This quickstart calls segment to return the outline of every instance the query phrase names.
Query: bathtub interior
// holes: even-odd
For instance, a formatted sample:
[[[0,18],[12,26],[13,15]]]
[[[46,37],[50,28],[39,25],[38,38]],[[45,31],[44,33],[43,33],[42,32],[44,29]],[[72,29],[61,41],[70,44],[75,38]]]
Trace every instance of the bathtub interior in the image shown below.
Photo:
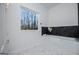
[[[24,50],[18,53],[18,54],[22,54],[23,55],[24,54],[25,55],[29,54],[27,55],[78,55],[79,53],[79,42],[78,42],[74,40],[75,38],[59,37],[55,36],[51,36],[47,35],[49,36],[42,36],[42,38],[43,42],[40,44],[31,48],[27,49]]]

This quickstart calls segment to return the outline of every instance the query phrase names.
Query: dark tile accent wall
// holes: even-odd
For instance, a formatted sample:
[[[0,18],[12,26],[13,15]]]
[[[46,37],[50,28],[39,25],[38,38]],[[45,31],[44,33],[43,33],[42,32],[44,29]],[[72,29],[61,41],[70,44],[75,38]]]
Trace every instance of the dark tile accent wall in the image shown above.
[[[48,31],[48,27],[42,27],[42,36],[43,34],[50,35],[55,35],[59,36],[72,37],[79,38],[79,27],[77,26],[66,26],[64,27],[52,27],[51,26],[52,30],[51,32]]]

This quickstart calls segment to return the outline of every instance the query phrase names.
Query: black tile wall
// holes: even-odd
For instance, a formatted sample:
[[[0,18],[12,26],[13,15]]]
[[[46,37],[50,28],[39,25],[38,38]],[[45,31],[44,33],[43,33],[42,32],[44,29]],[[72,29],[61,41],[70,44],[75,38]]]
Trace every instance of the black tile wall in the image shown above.
[[[66,26],[64,27],[52,27],[51,26],[52,30],[51,32],[48,31],[48,27],[42,27],[42,36],[43,34],[52,35],[63,36],[68,37],[72,37],[79,38],[79,27],[77,26]]]

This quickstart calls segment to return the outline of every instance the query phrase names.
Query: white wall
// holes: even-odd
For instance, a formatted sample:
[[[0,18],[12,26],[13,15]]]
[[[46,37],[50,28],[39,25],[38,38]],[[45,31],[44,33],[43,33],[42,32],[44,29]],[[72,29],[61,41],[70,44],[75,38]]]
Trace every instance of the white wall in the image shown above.
[[[30,3],[32,4],[10,4],[7,10],[7,32],[9,40],[10,40],[9,45],[9,53],[17,53],[15,52],[19,51],[33,47],[33,46],[41,44],[42,40],[41,38],[40,40],[41,36],[41,26],[43,26],[47,25],[47,21],[48,22],[45,17],[47,16],[46,13],[47,12],[45,8],[41,6],[39,5],[41,4]],[[21,30],[20,27],[21,26],[20,19],[21,19],[20,14],[21,16],[20,11],[20,6],[23,6],[29,8],[38,12],[39,12],[38,26],[38,30]],[[42,25],[40,25],[40,22],[42,22]]]
[[[2,12],[2,8],[0,4],[0,48],[2,44],[2,17],[3,13]]]
[[[1,3],[0,4],[0,50],[3,44],[4,46],[4,41],[8,39],[7,36],[7,26],[6,28],[7,24],[6,21],[7,23],[6,15],[6,8],[5,4]],[[1,52],[5,52],[4,51],[6,52],[6,49],[5,49]],[[5,47],[7,45],[6,43]]]
[[[54,7],[49,10],[49,26],[52,26],[50,27],[55,26],[73,26],[78,25],[78,13],[77,4],[73,3],[62,3],[64,4],[60,4]]]
[[[5,23],[4,19],[5,21],[5,8],[4,4],[0,4],[0,49],[4,41],[4,37],[5,33],[4,34],[5,26],[4,28]]]

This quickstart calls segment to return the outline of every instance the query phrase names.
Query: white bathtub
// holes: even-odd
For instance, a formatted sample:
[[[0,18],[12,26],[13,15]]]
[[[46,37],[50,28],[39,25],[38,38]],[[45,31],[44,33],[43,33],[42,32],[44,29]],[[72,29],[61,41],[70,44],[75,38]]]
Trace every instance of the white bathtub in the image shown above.
[[[66,37],[54,36],[49,35],[45,36],[42,36],[42,40],[43,42],[38,45],[35,46],[31,48],[25,50],[17,54],[21,54],[24,55],[22,54],[27,55],[78,55],[79,53],[79,42],[76,41],[75,38],[70,38]]]

